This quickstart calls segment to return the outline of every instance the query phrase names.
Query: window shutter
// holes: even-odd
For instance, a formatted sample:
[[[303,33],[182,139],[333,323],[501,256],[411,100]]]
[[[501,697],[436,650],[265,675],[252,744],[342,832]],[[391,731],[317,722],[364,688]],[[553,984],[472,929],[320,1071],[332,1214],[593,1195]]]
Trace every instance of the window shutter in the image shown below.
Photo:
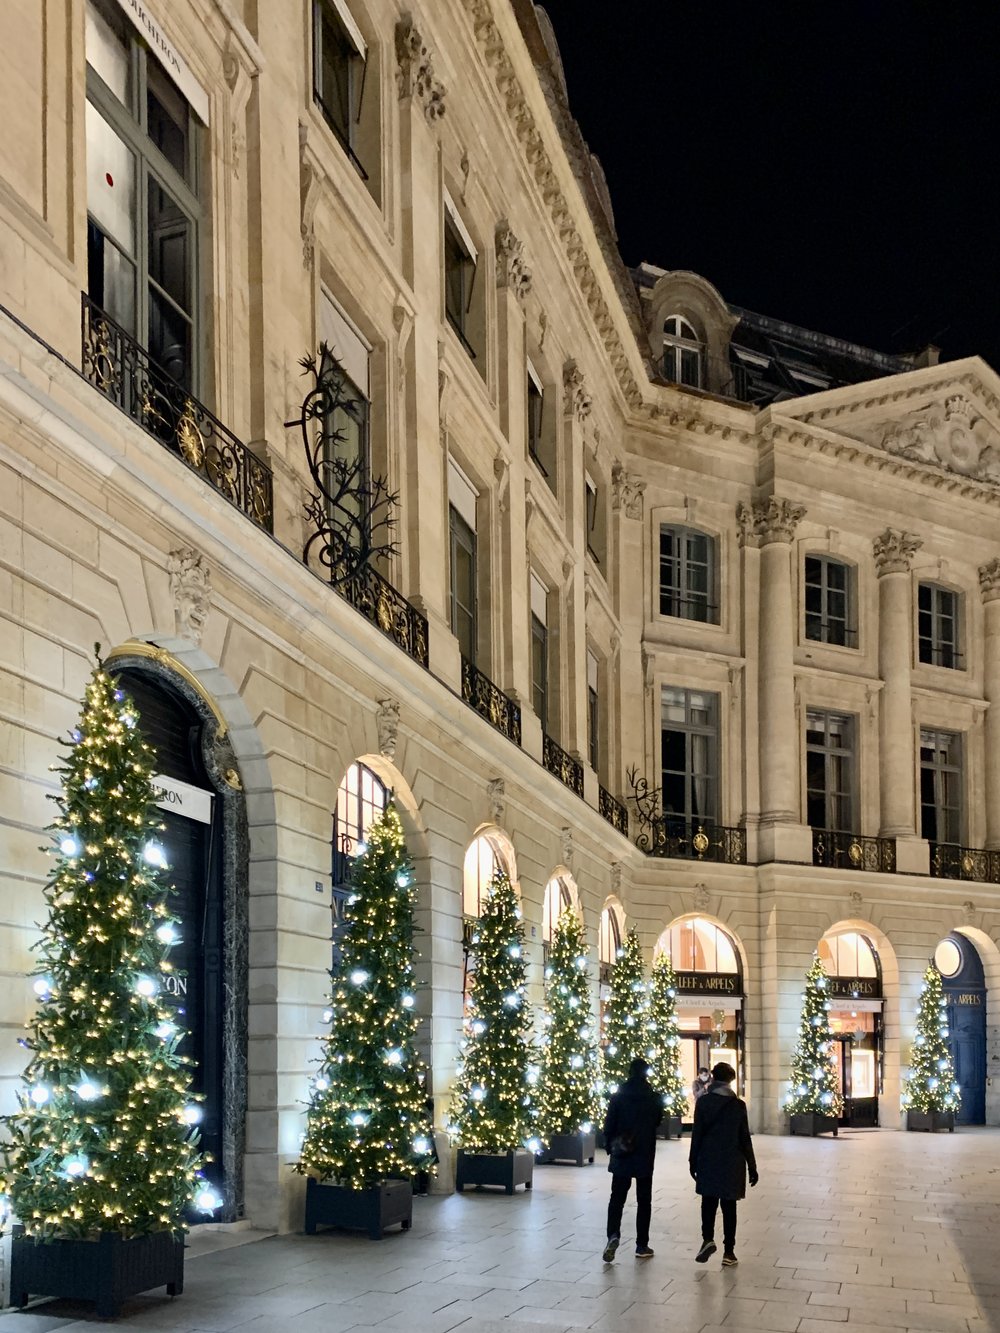
[[[370,396],[369,362],[371,346],[324,288],[321,293],[320,326],[320,338],[328,344],[348,377],[367,401]]]

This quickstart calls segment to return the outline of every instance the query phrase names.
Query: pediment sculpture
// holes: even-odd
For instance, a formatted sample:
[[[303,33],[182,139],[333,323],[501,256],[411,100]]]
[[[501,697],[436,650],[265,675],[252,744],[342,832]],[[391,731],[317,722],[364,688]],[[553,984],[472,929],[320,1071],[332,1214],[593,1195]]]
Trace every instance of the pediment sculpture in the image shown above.
[[[916,462],[936,465],[958,474],[1000,484],[1000,437],[969,400],[959,394],[939,403],[934,403],[890,427],[881,438],[881,445],[888,453]]]

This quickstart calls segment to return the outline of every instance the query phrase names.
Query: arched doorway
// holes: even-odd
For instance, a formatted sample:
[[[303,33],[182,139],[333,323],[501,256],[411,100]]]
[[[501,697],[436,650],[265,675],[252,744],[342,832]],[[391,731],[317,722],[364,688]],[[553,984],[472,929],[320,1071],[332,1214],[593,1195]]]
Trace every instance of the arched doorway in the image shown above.
[[[362,853],[368,831],[384,812],[388,799],[388,791],[381,779],[363,762],[354,762],[349,767],[338,789],[337,804],[333,819],[332,852],[332,924],[333,960],[335,966],[340,956],[340,940],[344,927],[344,907],[351,892],[350,871],[353,860]]]
[[[878,1099],[882,1087],[884,1061],[883,992],[882,969],[878,953],[869,936],[854,929],[827,934],[819,943],[818,954],[829,976],[828,987],[831,1005],[829,1020],[836,1045],[835,1058],[839,1087],[843,1100],[841,1123],[856,1128],[870,1128],[878,1125]]]
[[[952,932],[939,943],[933,959],[942,976],[947,1008],[948,1038],[955,1070],[955,1078],[961,1090],[961,1105],[956,1117],[956,1124],[981,1125],[986,1123],[987,1020],[987,992],[982,958],[972,941],[963,934]]]
[[[516,887],[516,866],[513,846],[508,837],[498,829],[489,828],[482,831],[474,838],[467,849],[463,864],[463,1013],[467,1007],[475,972],[475,929],[483,909],[491,880],[498,871],[503,871]]]
[[[605,1009],[611,993],[611,976],[613,966],[621,949],[624,927],[624,912],[619,903],[613,900],[606,903],[600,916],[598,942],[599,972],[598,1007],[599,1039],[603,1043]]]
[[[744,1074],[744,985],[740,952],[733,937],[723,928],[707,918],[690,917],[673,922],[661,935],[654,950],[654,958],[662,952],[669,953],[677,978],[677,1014],[681,1040],[681,1069],[689,1091],[688,1120],[693,1116],[693,1098],[690,1091],[699,1070],[722,1060],[737,1069],[737,1091],[742,1093]]]
[[[170,951],[174,972],[165,986],[177,1008],[178,1024],[188,1032],[180,1048],[193,1061],[192,1086],[202,1099],[201,1148],[213,1158],[204,1171],[218,1188],[225,1204],[215,1220],[232,1221],[242,1216],[247,1072],[247,929],[248,837],[246,806],[236,762],[215,712],[191,684],[165,666],[133,665],[124,657],[108,665],[137,707],[141,732],[155,754],[158,803],[163,814],[162,842],[174,892],[170,906],[182,922],[180,941]]]
[[[566,908],[573,908],[580,917],[579,895],[575,883],[567,873],[557,873],[550,878],[546,885],[543,898],[542,938],[543,946],[543,967],[547,967],[549,950],[559,917]]]

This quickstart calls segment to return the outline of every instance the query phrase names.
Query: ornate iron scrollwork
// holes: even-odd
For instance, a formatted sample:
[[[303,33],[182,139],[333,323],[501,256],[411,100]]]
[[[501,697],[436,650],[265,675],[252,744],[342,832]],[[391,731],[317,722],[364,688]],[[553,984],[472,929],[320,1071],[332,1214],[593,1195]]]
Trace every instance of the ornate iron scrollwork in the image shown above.
[[[582,797],[584,793],[583,778],[583,764],[575,759],[546,734],[543,734],[543,765],[549,772],[558,777],[563,784]]]
[[[652,856],[745,865],[747,861],[746,829],[695,820],[688,820],[681,816],[662,813],[660,790],[651,787],[633,765],[626,774],[637,816],[644,830],[635,840],[637,848]]]
[[[599,814],[621,833],[627,837],[629,832],[629,818],[627,808],[602,786],[599,786]]]

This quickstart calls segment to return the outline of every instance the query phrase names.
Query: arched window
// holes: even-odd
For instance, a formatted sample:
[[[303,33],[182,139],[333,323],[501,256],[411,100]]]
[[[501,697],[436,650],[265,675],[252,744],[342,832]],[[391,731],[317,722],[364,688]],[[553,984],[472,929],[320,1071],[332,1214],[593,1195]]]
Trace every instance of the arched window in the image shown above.
[[[665,318],[663,328],[663,373],[665,378],[672,383],[701,388],[703,384],[703,369],[704,347],[691,323],[681,315],[671,315]]]
[[[617,913],[612,906],[607,906],[602,910],[599,928],[599,960],[601,967],[602,981],[605,968],[610,969],[614,962],[621,945],[621,927]]]
[[[818,955],[828,974],[835,977],[860,978],[879,978],[880,968],[876,951],[867,937],[858,932],[850,931],[821,939],[818,948]]]
[[[505,852],[491,836],[483,834],[476,838],[470,845],[465,855],[463,874],[463,916],[479,919],[492,877],[499,870],[511,875],[511,868]]]
[[[727,974],[739,974],[741,970],[735,945],[728,933],[711,921],[700,918],[692,918],[673,923],[660,937],[655,953],[667,951],[676,971]]]
[[[569,883],[564,876],[555,876],[546,885],[543,904],[543,945],[548,946],[551,942],[558,919],[566,908],[576,906],[575,896]]]
[[[332,873],[333,896],[332,901],[334,953],[336,958],[337,942],[343,923],[343,907],[350,890],[350,863],[361,851],[368,831],[385,810],[388,794],[386,787],[374,772],[362,763],[354,762],[348,769],[338,789],[337,806],[333,818]]]

